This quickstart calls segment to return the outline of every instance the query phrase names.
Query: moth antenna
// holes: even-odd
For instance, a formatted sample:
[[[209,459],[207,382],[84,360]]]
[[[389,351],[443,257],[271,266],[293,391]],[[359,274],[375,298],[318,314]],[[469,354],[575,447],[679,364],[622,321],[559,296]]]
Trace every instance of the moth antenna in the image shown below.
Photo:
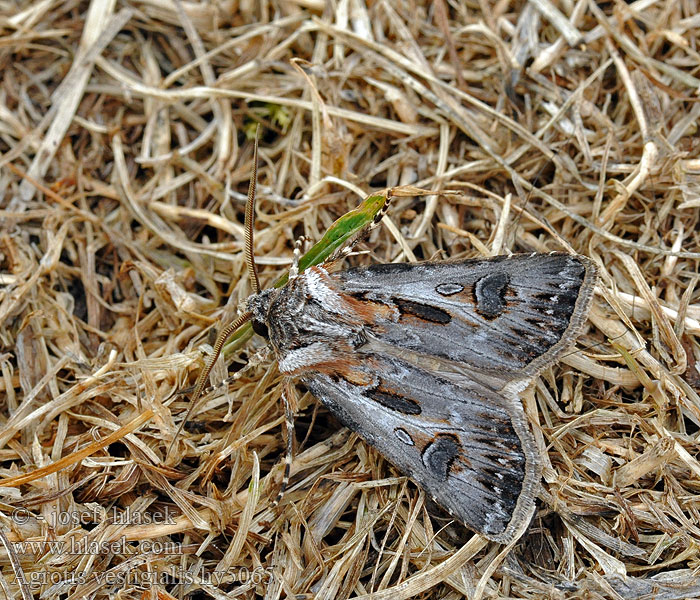
[[[257,176],[258,148],[258,141],[259,123],[256,130],[254,146],[253,165],[252,172],[249,184],[248,196],[246,205],[244,226],[245,234],[245,244],[246,262],[253,294],[258,294],[260,291],[260,287],[254,255],[253,248],[253,238],[255,215],[255,203]]]
[[[287,433],[287,443],[284,470],[283,476],[279,491],[270,508],[273,510],[278,506],[282,499],[287,488],[290,477],[291,465],[293,458],[293,443],[295,427],[294,424],[294,415],[287,393],[287,388],[290,393],[294,393],[291,386],[286,385],[282,393],[282,397],[285,411],[285,422]]]
[[[195,384],[190,406],[183,421],[179,426],[168,449],[169,455],[184,426],[191,416],[201,395],[211,371],[227,339],[244,324],[252,319],[252,313],[248,311],[240,316],[220,331],[215,342],[213,354],[208,360],[204,368],[199,374]],[[259,123],[256,128],[254,144],[253,167],[249,185],[244,222],[246,262],[253,292],[255,295],[261,291],[254,258],[253,243],[254,215],[257,174]]]
[[[219,332],[212,354],[207,361],[205,368],[201,370],[196,381],[191,399],[191,404],[183,420],[179,426],[174,437],[170,444],[167,455],[170,455],[171,451],[183,428],[191,416],[201,395],[211,371],[222,350],[223,346],[228,338],[245,323],[252,319],[252,312],[249,311],[241,315]]]
[[[251,368],[260,364],[268,358],[269,347],[262,348],[248,359],[248,361],[235,373],[217,384],[208,386],[203,389],[201,395],[208,395],[218,390],[231,384],[237,380]],[[174,395],[189,395],[195,390],[195,384],[172,393],[164,402],[166,402]]]

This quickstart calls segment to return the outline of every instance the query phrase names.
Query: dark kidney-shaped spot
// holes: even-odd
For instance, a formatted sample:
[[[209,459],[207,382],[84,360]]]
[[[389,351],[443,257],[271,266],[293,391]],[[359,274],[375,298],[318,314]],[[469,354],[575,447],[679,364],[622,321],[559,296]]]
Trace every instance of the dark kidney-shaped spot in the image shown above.
[[[510,280],[509,276],[503,272],[499,272],[485,276],[478,280],[474,286],[474,302],[478,313],[483,317],[487,319],[494,319],[501,315],[506,309],[506,304],[505,297]]]
[[[446,480],[448,476],[452,464],[459,454],[460,446],[459,440],[456,435],[444,433],[436,435],[434,440],[427,445],[423,451],[422,458],[425,467],[430,471],[432,475],[442,480]]]
[[[393,392],[379,388],[366,390],[364,393],[365,396],[392,410],[409,415],[419,415],[421,412],[420,404],[414,400]]]

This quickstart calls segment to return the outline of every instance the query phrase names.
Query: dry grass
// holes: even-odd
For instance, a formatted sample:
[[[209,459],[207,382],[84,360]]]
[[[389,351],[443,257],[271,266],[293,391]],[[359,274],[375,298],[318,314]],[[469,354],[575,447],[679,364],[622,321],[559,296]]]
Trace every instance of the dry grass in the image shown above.
[[[395,2],[295,0],[188,3],[154,0],[123,4],[48,1],[0,4],[2,39],[0,289],[2,588],[7,598],[166,598],[175,597],[372,598],[699,598],[700,503],[698,338],[700,334],[698,114],[698,0],[640,0],[632,4],[560,1],[551,17],[548,2]],[[602,273],[586,333],[573,353],[538,379],[524,399],[545,463],[544,488],[531,529],[503,561],[500,550],[445,520],[408,481],[306,394],[300,399],[292,483],[278,510],[270,510],[280,484],[285,444],[280,377],[272,359],[254,360],[233,383],[208,395],[168,458],[167,447],[188,406],[187,396],[174,394],[192,384],[220,320],[230,320],[250,290],[243,260],[242,216],[256,122],[262,123],[257,254],[264,286],[288,268],[296,235],[316,238],[371,190],[401,184],[465,191],[460,197],[401,198],[355,262],[394,261],[571,248],[596,260]],[[258,337],[227,353],[229,368],[241,369],[263,345]],[[64,543],[21,549],[20,541]],[[212,378],[227,376],[220,362]]]

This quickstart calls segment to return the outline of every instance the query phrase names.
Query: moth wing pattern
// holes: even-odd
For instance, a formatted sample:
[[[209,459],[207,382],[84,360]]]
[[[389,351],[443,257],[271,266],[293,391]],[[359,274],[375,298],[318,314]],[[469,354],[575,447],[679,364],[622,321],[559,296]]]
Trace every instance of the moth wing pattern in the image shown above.
[[[554,361],[566,351],[580,331],[587,315],[597,274],[594,263],[585,257],[561,253],[500,256],[456,262],[399,263],[355,268],[333,274],[346,294],[367,302],[374,302],[389,308],[371,329],[372,335],[384,344],[402,350],[426,354],[467,368],[472,375],[495,389],[502,388],[509,382],[532,376]]]
[[[352,381],[342,376],[321,373],[301,378],[305,385],[344,425],[357,432],[402,472],[418,483],[437,503],[470,528],[496,541],[507,542],[512,538],[520,523],[529,521],[533,514],[535,493],[539,476],[536,447],[518,399],[505,397],[464,376],[446,378],[396,357],[368,354],[353,368]]]
[[[266,327],[282,373],[299,379],[344,423],[372,445],[467,526],[502,544],[511,541],[533,514],[540,475],[537,449],[518,395],[541,369],[555,361],[571,345],[586,320],[597,275],[593,262],[583,257],[558,252],[447,262],[377,265],[329,273],[322,267],[311,267],[290,281],[284,288],[266,290],[248,300],[253,321]]]

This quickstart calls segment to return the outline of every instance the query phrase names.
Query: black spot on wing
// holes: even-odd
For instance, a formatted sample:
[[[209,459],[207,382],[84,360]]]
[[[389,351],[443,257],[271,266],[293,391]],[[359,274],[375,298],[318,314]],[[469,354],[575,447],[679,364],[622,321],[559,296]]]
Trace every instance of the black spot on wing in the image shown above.
[[[561,291],[539,292],[533,295],[531,302],[536,306],[562,312],[571,312],[579,295],[580,288],[563,290]]]
[[[416,268],[416,264],[406,263],[389,263],[385,264],[372,265],[368,267],[361,267],[349,270],[350,271],[356,271],[365,270],[366,272],[378,275],[392,275],[406,272]]]
[[[512,430],[508,431],[495,433],[491,431],[487,434],[480,433],[475,427],[475,431],[471,433],[470,442],[476,445],[481,445],[482,447],[497,446],[498,450],[503,449],[513,452],[522,452],[520,441],[516,433]]]
[[[521,493],[525,476],[525,460],[523,456],[522,460],[512,459],[504,462],[502,458],[499,462],[495,462],[489,467],[480,466],[475,473],[475,477],[484,488],[491,491],[497,498],[497,503],[505,514],[511,515],[514,511]]]
[[[527,316],[523,317],[523,321],[533,328],[538,329],[548,329],[549,326],[546,320],[536,317]]]
[[[486,319],[492,320],[498,317],[505,312],[507,306],[505,297],[510,281],[508,274],[504,272],[496,272],[483,277],[476,282],[473,289],[474,299],[474,303],[479,314]]]
[[[547,349],[553,345],[555,340],[550,341],[543,335],[537,335],[532,333],[526,329],[515,326],[511,326],[510,331],[513,336],[518,340],[517,345],[518,353],[522,356],[526,356],[530,359],[534,359],[544,353]]]
[[[443,433],[436,436],[424,449],[422,453],[422,460],[424,465],[433,476],[443,481],[447,479],[452,465],[458,456],[461,447],[459,439],[456,435]]]
[[[350,292],[350,296],[359,301],[363,302],[374,301],[371,297],[371,293],[368,291],[354,291]]]
[[[377,387],[376,388],[365,390],[362,394],[366,397],[377,402],[385,407],[398,412],[409,415],[417,415],[421,414],[421,408],[418,402],[410,398],[405,397],[395,392]]]
[[[566,331],[576,310],[576,303],[580,294],[580,286],[558,290],[554,290],[547,292],[538,292],[523,299],[523,309],[531,314],[523,318],[524,322],[535,329],[547,334],[537,341],[542,353],[550,348]]]
[[[452,318],[449,312],[434,306],[410,300],[398,298],[394,298],[393,300],[401,313],[402,318],[406,315],[416,317],[422,320],[437,324],[449,324]]]

